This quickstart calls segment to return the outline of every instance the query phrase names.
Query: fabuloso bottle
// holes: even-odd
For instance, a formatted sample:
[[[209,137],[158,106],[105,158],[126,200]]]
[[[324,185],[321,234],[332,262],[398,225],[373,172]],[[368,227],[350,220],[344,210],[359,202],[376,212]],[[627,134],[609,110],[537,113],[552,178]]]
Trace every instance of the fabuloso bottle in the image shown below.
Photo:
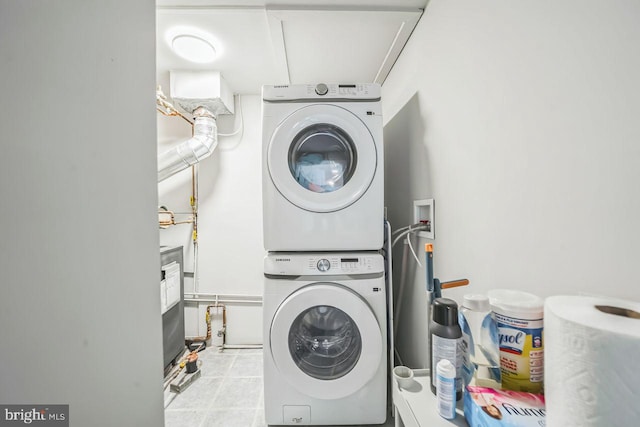
[[[436,365],[443,359],[449,360],[456,370],[455,382],[456,400],[460,400],[462,396],[462,380],[461,376],[462,354],[462,332],[458,323],[458,308],[457,303],[453,300],[445,298],[436,298],[433,303],[431,309],[432,317],[430,323],[430,348],[431,390],[436,395]]]

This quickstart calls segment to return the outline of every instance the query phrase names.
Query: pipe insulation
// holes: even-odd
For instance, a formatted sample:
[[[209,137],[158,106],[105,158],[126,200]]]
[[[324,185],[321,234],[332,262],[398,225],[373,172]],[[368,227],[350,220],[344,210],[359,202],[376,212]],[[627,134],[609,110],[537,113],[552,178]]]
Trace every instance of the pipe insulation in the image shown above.
[[[179,144],[174,148],[163,153],[158,156],[158,183],[177,173],[197,163],[211,155],[217,146],[217,129],[216,120],[211,114],[204,114],[196,117],[193,129],[193,136],[189,139]]]

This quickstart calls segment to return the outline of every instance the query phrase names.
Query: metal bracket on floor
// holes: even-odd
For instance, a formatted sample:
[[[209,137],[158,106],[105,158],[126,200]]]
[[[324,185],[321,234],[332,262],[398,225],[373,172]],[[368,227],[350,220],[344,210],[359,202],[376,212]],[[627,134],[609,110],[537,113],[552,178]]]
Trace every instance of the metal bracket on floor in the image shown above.
[[[180,393],[187,389],[191,384],[201,376],[201,370],[197,369],[194,373],[189,373],[183,370],[170,384],[170,391],[177,393]]]

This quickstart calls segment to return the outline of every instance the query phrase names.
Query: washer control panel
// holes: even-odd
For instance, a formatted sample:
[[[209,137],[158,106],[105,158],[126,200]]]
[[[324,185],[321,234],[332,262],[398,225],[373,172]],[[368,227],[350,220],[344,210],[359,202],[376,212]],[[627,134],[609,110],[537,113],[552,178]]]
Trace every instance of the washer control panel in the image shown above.
[[[265,258],[265,274],[278,275],[348,275],[367,274],[384,272],[384,259],[380,254],[373,252],[369,253],[340,253],[336,254],[332,253],[305,254],[297,253],[288,253],[268,254]]]
[[[324,258],[308,257],[308,272],[311,273],[315,268],[316,272],[338,274],[353,274],[373,272],[375,263],[372,256],[328,256]]]

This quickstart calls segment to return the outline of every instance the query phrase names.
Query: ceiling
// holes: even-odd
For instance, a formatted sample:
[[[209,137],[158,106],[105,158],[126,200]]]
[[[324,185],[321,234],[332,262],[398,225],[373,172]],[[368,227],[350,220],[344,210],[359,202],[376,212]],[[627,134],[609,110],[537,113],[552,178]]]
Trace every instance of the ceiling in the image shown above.
[[[274,84],[383,82],[423,12],[428,0],[306,0],[157,0],[157,82],[167,89],[169,70],[178,69],[220,71],[234,93],[247,94],[259,94],[263,84]],[[170,48],[165,34],[176,26],[195,27],[212,35],[218,52],[217,58],[211,64],[194,64],[180,58]]]

